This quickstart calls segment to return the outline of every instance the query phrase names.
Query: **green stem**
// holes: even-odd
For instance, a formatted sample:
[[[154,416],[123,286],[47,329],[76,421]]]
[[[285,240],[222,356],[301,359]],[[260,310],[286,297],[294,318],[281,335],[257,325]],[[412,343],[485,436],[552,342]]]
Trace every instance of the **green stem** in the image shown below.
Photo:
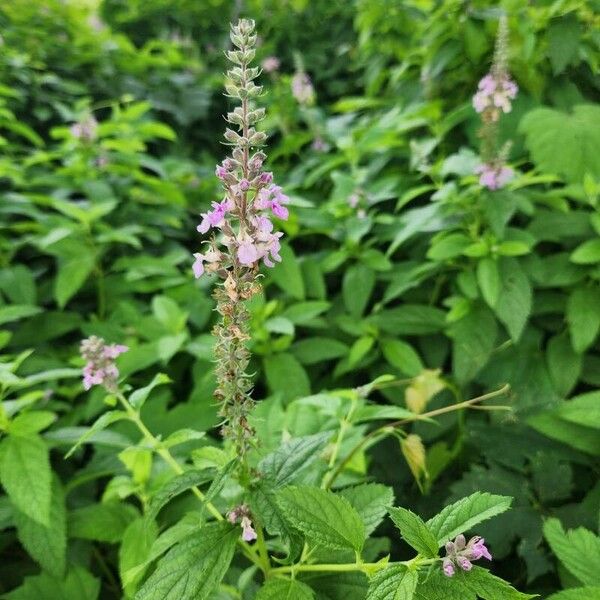
[[[413,560],[390,563],[384,563],[380,562],[374,563],[354,563],[340,564],[334,563],[330,564],[326,563],[321,564],[293,565],[278,567],[271,570],[271,574],[279,573],[280,574],[288,573],[293,574],[299,572],[357,572],[372,573],[391,565],[403,565],[411,567],[417,565],[417,566],[429,564],[439,561],[439,558],[431,559],[423,559],[417,557]]]
[[[263,528],[260,524],[256,523],[255,525],[257,536],[257,541],[256,546],[258,550],[258,554],[261,559],[262,563],[262,569],[265,576],[267,578],[271,569],[271,564],[265,540]]]
[[[356,453],[364,447],[375,438],[383,438],[393,433],[396,428],[415,421],[430,418],[458,410],[469,408],[478,403],[507,393],[510,389],[510,385],[506,384],[501,388],[492,392],[455,404],[437,409],[423,414],[416,414],[412,417],[388,423],[372,431],[359,441],[354,447],[339,464],[330,479],[328,485],[330,487]]]
[[[127,413],[130,419],[137,427],[150,447],[154,449],[176,474],[181,475],[186,471],[183,468],[171,454],[167,448],[161,446],[160,440],[154,436],[142,421],[139,412],[135,410],[121,392],[117,391],[115,393],[119,401]],[[190,489],[195,496],[202,502],[217,521],[223,521],[224,517],[212,503],[206,500],[205,494],[196,486],[192,486]],[[264,570],[264,566],[261,559],[254,548],[242,540],[237,540],[245,556],[252,562]]]

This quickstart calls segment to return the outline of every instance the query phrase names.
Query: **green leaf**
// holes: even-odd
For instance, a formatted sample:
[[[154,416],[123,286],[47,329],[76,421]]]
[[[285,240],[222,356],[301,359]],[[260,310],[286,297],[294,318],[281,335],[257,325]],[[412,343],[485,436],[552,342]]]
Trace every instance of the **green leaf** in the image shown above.
[[[270,388],[273,393],[281,393],[285,401],[287,401],[310,394],[310,381],[306,372],[302,366],[293,355],[286,353],[277,353],[264,358],[264,365],[266,378]]]
[[[443,575],[441,569],[437,568],[430,572],[418,586],[414,596],[415,600],[477,600],[477,595],[471,590],[464,585],[462,576],[458,574],[451,578]]]
[[[381,484],[371,483],[366,483],[361,485],[345,488],[339,492],[339,495],[347,499],[359,515],[364,525],[366,537],[370,536],[383,519],[387,512],[387,507],[393,504],[394,498],[394,494],[392,488]]]
[[[280,252],[282,261],[269,271],[271,279],[276,283],[281,290],[299,300],[305,299],[305,288],[299,261],[290,246],[283,243]]]
[[[469,572],[463,572],[459,573],[455,576],[465,588],[477,594],[477,596],[483,600],[526,600],[537,597],[537,594],[531,595],[522,593],[518,591],[505,581],[491,574],[488,570],[476,566]]]
[[[93,504],[70,511],[68,521],[69,537],[113,543],[120,542],[126,529],[139,515],[138,511],[131,505],[115,502]]]
[[[255,596],[256,600],[312,600],[314,596],[312,589],[302,582],[290,579],[277,578],[268,580]]]
[[[360,552],[365,538],[365,529],[360,516],[346,499],[326,490],[307,486],[291,486],[281,490],[277,494],[277,501],[287,520],[301,533],[306,537],[324,546],[332,548],[350,548]]]
[[[562,73],[568,65],[572,63],[577,56],[580,42],[580,37],[582,28],[575,13],[570,13],[551,20],[547,31],[548,49],[548,55],[555,75]]]
[[[488,305],[493,308],[498,300],[501,286],[501,280],[497,261],[491,258],[482,258],[477,265],[477,280],[484,299]]]
[[[114,411],[110,411],[103,414],[97,419],[91,427],[85,429],[84,433],[79,438],[73,447],[69,450],[64,458],[68,458],[83,444],[94,439],[97,433],[103,430],[112,423],[129,418],[126,412],[121,410],[116,410]]]
[[[600,261],[600,239],[586,240],[574,250],[569,259],[574,263],[579,264],[594,264]]]
[[[426,255],[429,259],[436,261],[442,261],[454,258],[461,255],[465,247],[471,243],[471,239],[467,236],[461,233],[452,233],[434,241]]]
[[[58,273],[55,281],[54,296],[60,308],[64,308],[70,299],[82,286],[89,276],[95,265],[95,256],[90,250],[84,250],[81,254],[64,259],[59,260]]]
[[[396,308],[381,311],[374,315],[368,317],[366,322],[374,325],[378,327],[388,335],[397,335],[401,336],[410,335],[422,335],[436,333],[443,330],[445,326],[445,313],[441,310],[437,308],[425,305],[419,305],[405,304]]]
[[[378,572],[371,578],[367,595],[366,600],[412,600],[418,583],[418,572],[414,571],[409,571],[405,566],[399,565],[391,565]]]
[[[331,437],[331,431],[308,436],[294,438],[280,446],[273,452],[264,457],[258,465],[258,471],[276,487],[282,487],[291,483],[316,461],[327,445]]]
[[[158,563],[156,569],[136,595],[134,600],[205,600],[221,582],[230,565],[240,529],[227,523],[207,524],[201,531],[201,535],[193,534],[172,548]]]
[[[536,164],[541,170],[562,175],[570,182],[581,182],[586,173],[600,179],[600,129],[597,125],[600,120],[600,107],[593,105],[576,105],[570,114],[548,108],[537,108],[527,113],[520,123],[520,129],[526,136],[526,144]],[[560,152],[555,151],[560,147]]]
[[[154,522],[144,517],[140,517],[130,523],[123,535],[122,542],[119,549],[119,573],[123,583],[123,587],[127,597],[132,597],[143,574],[143,571],[138,573],[137,576],[130,579],[126,579],[126,572],[147,560],[158,533],[158,528]]]
[[[573,350],[568,333],[562,333],[551,338],[548,343],[546,352],[548,368],[552,381],[558,393],[562,396],[567,396],[576,384],[580,376],[583,364],[583,359],[582,355],[577,353]]]
[[[468,531],[481,522],[507,511],[510,507],[512,499],[506,496],[495,495],[485,492],[476,492],[471,495],[460,500],[446,507],[439,513],[427,522],[427,526],[437,540],[439,547],[460,534]]]
[[[26,305],[11,305],[9,306],[4,306],[0,307],[0,325],[18,320],[43,312],[39,307]]]
[[[453,341],[453,371],[458,381],[462,383],[469,381],[483,368],[488,361],[495,346],[497,334],[497,323],[491,311],[482,305],[475,308],[464,317],[452,324],[448,332]]]
[[[191,470],[175,476],[164,484],[153,496],[147,510],[146,515],[149,520],[154,519],[162,508],[173,498],[195,486],[200,485],[209,481],[214,477],[214,470],[210,469],[203,469],[201,470]]]
[[[65,570],[67,541],[66,528],[66,511],[64,494],[59,479],[55,478],[52,482],[50,513],[48,526],[43,525],[17,509],[14,510],[14,517],[17,530],[17,537],[32,558],[46,571],[51,575],[62,578]]]
[[[555,412],[560,418],[579,425],[591,428],[600,429],[600,391],[590,392],[579,395],[561,404]]]
[[[322,337],[311,337],[299,341],[291,346],[291,351],[294,355],[302,364],[309,365],[316,364],[324,361],[342,357],[347,354],[349,349],[347,345],[335,339]]]
[[[438,543],[436,538],[425,523],[419,516],[407,509],[403,508],[390,508],[389,513],[392,520],[399,530],[404,540],[423,556],[429,558],[437,557],[438,553]]]
[[[397,368],[403,373],[412,378],[417,375],[425,368],[419,356],[410,344],[397,339],[382,340],[382,350],[385,358],[391,365]]]
[[[496,302],[493,308],[499,318],[507,328],[512,339],[515,343],[519,340],[531,311],[532,301],[532,291],[530,283],[519,263],[515,260],[504,259],[500,263],[500,273],[501,286]]]
[[[349,313],[355,317],[359,317],[363,314],[373,290],[375,283],[375,272],[364,264],[359,263],[354,265],[347,269],[344,275],[342,285],[342,294],[345,306]]]
[[[57,418],[54,412],[37,410],[35,411],[23,412],[13,419],[9,425],[8,430],[10,434],[25,436],[35,434],[45,429],[53,423]]]
[[[574,588],[556,593],[549,596],[547,600],[600,600],[600,586],[588,586],[584,588]]]
[[[528,418],[527,423],[548,437],[558,440],[572,447],[595,456],[600,456],[600,437],[595,429],[570,422],[552,413],[538,413]]]
[[[139,410],[145,403],[153,389],[160,385],[171,383],[171,379],[164,373],[157,373],[154,377],[150,384],[133,392],[129,398],[129,403],[135,408]]]
[[[38,436],[11,436],[3,440],[0,445],[0,479],[14,506],[33,520],[45,526],[49,526],[51,502],[51,472],[48,449],[44,441]]]
[[[569,572],[584,585],[600,585],[600,537],[582,527],[576,529],[565,531],[557,518],[550,518],[545,522],[543,527],[544,535],[553,552]]]
[[[6,600],[84,600],[96,600],[100,592],[100,581],[94,577],[82,567],[76,566],[71,569],[65,579],[56,578],[47,573],[25,578],[23,585],[2,597]]]
[[[600,329],[600,312],[597,307],[600,306],[600,289],[596,287],[582,287],[574,290],[569,297],[567,304],[566,316],[573,346],[576,352],[581,353],[588,349],[593,343],[597,336]]]

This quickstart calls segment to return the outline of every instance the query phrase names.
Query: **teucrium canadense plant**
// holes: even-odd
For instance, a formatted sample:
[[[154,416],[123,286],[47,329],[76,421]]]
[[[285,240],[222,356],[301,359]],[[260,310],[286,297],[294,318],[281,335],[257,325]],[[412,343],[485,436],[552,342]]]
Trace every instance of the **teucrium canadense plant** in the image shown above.
[[[405,431],[410,424],[464,409],[507,410],[504,406],[482,404],[506,393],[506,386],[485,395],[426,411],[433,396],[453,389],[438,370],[426,371],[405,381],[384,375],[361,387],[295,400],[284,411],[283,423],[304,406],[312,407],[316,415],[311,425],[296,433],[292,424],[280,427],[276,398],[253,404],[250,397],[248,313],[244,303],[259,291],[259,261],[279,260],[279,233],[274,233],[269,215],[287,218],[286,198],[262,167],[266,155],[259,149],[266,137],[253,127],[263,113],[252,104],[261,91],[253,82],[260,72],[248,65],[254,56],[254,22],[242,19],[230,32],[234,49],[227,54],[235,65],[228,73],[227,93],[242,102],[226,117],[239,131],[227,130],[225,137],[234,150],[215,171],[224,186],[225,198],[204,215],[199,232],[214,230],[206,251],[195,255],[194,274],[214,273],[222,280],[214,292],[221,321],[214,329],[215,345],[216,396],[223,419],[224,447],[210,441],[207,432],[184,428],[163,439],[153,434],[142,418],[142,408],[157,387],[171,381],[160,373],[146,386],[135,391],[119,383],[118,357],[129,349],[93,336],[82,342],[84,388],[102,386],[108,394],[106,402],[116,408],[101,415],[71,450],[71,454],[114,424],[133,423],[140,436],[139,443],[124,448],[118,456],[128,475],[113,478],[104,495],[105,501],[78,518],[73,526],[85,534],[94,524],[94,511],[104,512],[118,500],[128,515],[119,553],[120,578],[126,597],[142,600],[198,600],[218,598],[311,599],[328,589],[338,595],[351,580],[355,597],[370,600],[447,598],[499,600],[529,598],[473,562],[493,557],[481,536],[464,537],[482,522],[508,510],[512,498],[478,491],[446,507],[427,521],[405,508],[396,507],[391,487],[352,477],[352,463],[365,449],[391,436],[396,439],[417,483],[425,490],[429,480],[424,445],[418,433]],[[380,547],[373,536],[388,514],[411,559],[392,560],[386,545]],[[369,399],[376,391],[396,386],[405,386],[408,409],[375,404]],[[17,497],[23,491],[5,465],[3,479],[9,495]],[[16,451],[10,446],[4,452],[4,462]]]

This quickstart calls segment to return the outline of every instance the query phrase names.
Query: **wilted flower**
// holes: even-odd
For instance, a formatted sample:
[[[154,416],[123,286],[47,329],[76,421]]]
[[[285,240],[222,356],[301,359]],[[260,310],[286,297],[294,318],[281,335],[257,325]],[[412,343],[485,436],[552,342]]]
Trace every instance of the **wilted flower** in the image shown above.
[[[274,72],[278,70],[280,66],[280,59],[275,56],[268,56],[261,62],[261,66],[264,71],[268,73]]]
[[[492,560],[492,556],[485,545],[485,540],[478,536],[474,536],[467,543],[464,535],[461,534],[456,537],[454,541],[448,541],[445,546],[446,552],[446,556],[443,560],[442,567],[444,574],[449,577],[454,576],[457,567],[465,571],[470,571],[473,567],[472,562],[484,557],[488,560]]]
[[[117,344],[107,345],[103,339],[96,336],[91,336],[81,342],[80,349],[81,356],[87,361],[83,369],[83,383],[84,389],[88,390],[94,385],[103,385],[108,391],[114,391],[119,376],[119,372],[114,361],[121,354],[128,350],[127,346]]]
[[[293,77],[291,83],[292,94],[299,104],[304,105],[309,105],[313,103],[315,98],[315,91],[311,80],[307,73],[303,71],[297,71]]]

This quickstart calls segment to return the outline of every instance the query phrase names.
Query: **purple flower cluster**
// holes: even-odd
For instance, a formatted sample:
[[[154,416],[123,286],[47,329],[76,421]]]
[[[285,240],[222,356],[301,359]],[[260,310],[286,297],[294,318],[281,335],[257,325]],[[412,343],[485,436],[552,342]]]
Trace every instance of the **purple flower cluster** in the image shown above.
[[[103,385],[107,390],[112,391],[116,388],[116,384],[119,376],[119,372],[115,363],[115,359],[121,354],[127,351],[129,347],[118,344],[114,344],[108,345],[103,339],[96,336],[91,336],[81,342],[80,351],[82,357],[86,360],[86,364],[83,369],[83,386],[87,391],[94,385]]]
[[[447,542],[445,546],[446,552],[446,556],[443,560],[442,567],[445,575],[451,577],[456,573],[456,567],[469,572],[472,568],[472,562],[484,558],[488,560],[492,560],[492,556],[485,545],[485,540],[478,536],[472,537],[467,543],[464,535],[460,534],[452,541]]]
[[[254,530],[247,505],[243,504],[230,511],[227,515],[227,518],[230,523],[235,524],[239,522],[242,528],[242,539],[248,543],[257,539],[256,531]]]
[[[509,113],[512,107],[511,100],[514,100],[518,91],[518,86],[506,73],[499,76],[492,73],[489,73],[480,80],[477,91],[473,97],[473,106],[478,113],[482,113],[488,111],[491,120],[495,121],[499,120],[500,112]]]
[[[272,172],[261,172],[264,155],[260,150],[249,160],[247,170],[233,158],[227,158],[216,169],[216,175],[221,180],[226,191],[226,195],[222,202],[212,202],[212,210],[201,214],[202,220],[196,229],[205,235],[210,229],[221,230],[221,241],[229,251],[225,254],[218,249],[214,239],[208,252],[194,254],[195,261],[193,267],[194,275],[199,278],[205,271],[214,272],[224,267],[228,257],[235,256],[240,265],[252,267],[262,259],[266,266],[273,267],[274,261],[281,262],[280,249],[280,240],[282,233],[273,231],[273,224],[270,219],[271,215],[286,221],[290,213],[285,205],[290,201],[280,187],[272,183],[273,177]],[[233,219],[237,220],[239,227],[234,231]]]
[[[496,165],[492,163],[485,163],[480,165],[476,168],[476,172],[479,176],[479,184],[491,190],[496,190],[505,186],[512,178],[514,174],[513,170],[505,165],[501,164]]]
[[[95,140],[97,136],[98,121],[91,115],[89,115],[74,124],[70,127],[70,131],[73,137],[87,143],[89,143]]]
[[[264,71],[268,73],[272,73],[276,71],[280,68],[280,61],[278,57],[274,56],[268,56],[261,62],[261,66]]]

